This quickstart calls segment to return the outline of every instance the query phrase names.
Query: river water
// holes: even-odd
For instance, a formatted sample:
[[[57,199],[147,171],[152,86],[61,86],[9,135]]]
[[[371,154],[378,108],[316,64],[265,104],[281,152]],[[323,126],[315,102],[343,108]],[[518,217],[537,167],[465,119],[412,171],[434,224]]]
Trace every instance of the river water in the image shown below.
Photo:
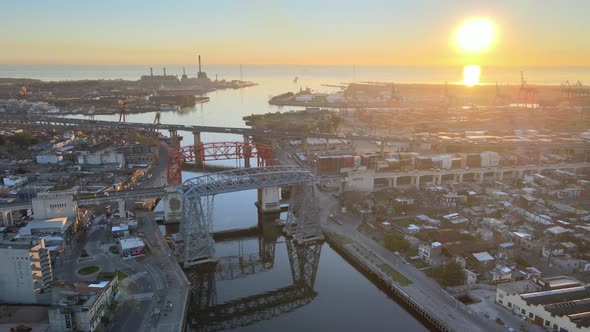
[[[313,289],[317,294],[309,303],[292,311],[279,314],[271,319],[258,321],[254,324],[236,329],[238,331],[390,331],[423,331],[427,330],[421,323],[353,267],[326,244],[321,247],[315,282]],[[216,280],[216,305],[274,291],[293,285],[293,281],[285,238],[278,236],[275,246],[273,267],[266,271],[235,280]],[[258,222],[258,215],[254,203],[256,199],[256,190],[252,190],[215,196],[214,225],[214,231],[255,226]],[[215,243],[215,256],[222,264],[229,257],[241,257],[259,256],[259,238],[253,238],[244,240]],[[185,172],[183,180],[198,174]],[[255,313],[250,316],[264,316],[259,313]]]

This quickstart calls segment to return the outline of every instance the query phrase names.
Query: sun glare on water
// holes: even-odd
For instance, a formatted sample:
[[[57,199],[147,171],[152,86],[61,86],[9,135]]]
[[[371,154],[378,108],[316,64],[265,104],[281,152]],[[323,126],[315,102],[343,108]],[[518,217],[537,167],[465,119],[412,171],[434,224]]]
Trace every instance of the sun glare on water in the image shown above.
[[[481,52],[489,48],[493,42],[494,32],[494,26],[492,22],[486,19],[475,18],[464,21],[457,31],[456,40],[460,48],[464,51],[471,53],[476,53]]]
[[[470,86],[470,87],[478,84],[479,83],[480,71],[480,66],[476,65],[468,65],[470,66],[465,66],[463,70],[463,82],[466,86]]]

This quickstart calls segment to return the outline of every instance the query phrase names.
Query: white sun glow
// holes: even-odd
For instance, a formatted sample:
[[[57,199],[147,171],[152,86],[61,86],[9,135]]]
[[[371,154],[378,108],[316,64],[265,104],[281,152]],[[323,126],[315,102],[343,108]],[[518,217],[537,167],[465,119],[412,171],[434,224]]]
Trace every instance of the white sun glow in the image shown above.
[[[486,19],[475,18],[464,21],[457,31],[456,40],[460,48],[465,51],[471,53],[476,53],[481,52],[489,48],[493,42],[494,34],[494,26],[492,22]]]

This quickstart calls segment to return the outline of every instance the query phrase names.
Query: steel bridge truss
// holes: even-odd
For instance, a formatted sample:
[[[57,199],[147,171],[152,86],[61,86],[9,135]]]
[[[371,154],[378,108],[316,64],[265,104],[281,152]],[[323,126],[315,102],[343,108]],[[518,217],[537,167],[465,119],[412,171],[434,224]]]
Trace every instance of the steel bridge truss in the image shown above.
[[[314,192],[314,182],[306,182],[292,186],[292,188],[288,211],[285,226],[285,233],[299,243],[318,240],[322,233],[320,225],[317,219],[318,214],[317,207],[315,203]]]
[[[313,184],[317,179],[309,172],[295,166],[268,166],[270,167],[237,169],[203,175],[186,181],[178,189],[182,196],[183,206],[181,227],[180,231],[184,239],[183,264],[186,267],[210,260],[213,255],[212,218],[214,195],[223,193],[262,188],[293,185],[286,227],[286,234],[298,243],[318,240],[323,238],[313,199]]]
[[[212,223],[212,219],[214,196],[205,196],[201,197],[183,197],[183,202],[182,221],[180,227],[180,232],[183,236],[184,244],[184,265],[187,266],[202,262],[210,261],[213,255]]]
[[[197,331],[211,331],[226,330],[250,325],[260,321],[270,319],[304,306],[312,301],[317,295],[314,289],[315,282],[323,240],[309,241],[303,244],[298,244],[291,238],[286,239],[287,250],[293,278],[293,284],[279,289],[234,300],[220,304],[215,303],[216,299],[216,291],[210,288],[217,286],[212,278],[211,272],[203,271],[203,267],[191,268],[188,272],[192,290],[191,309]]]
[[[206,161],[225,160],[237,160],[244,159],[247,166],[250,158],[257,158],[257,166],[262,167],[272,165],[273,157],[273,151],[272,147],[264,144],[245,142],[217,142],[215,143],[205,143],[177,148],[170,151],[168,163],[168,183],[181,183],[182,163],[189,162],[202,163]]]

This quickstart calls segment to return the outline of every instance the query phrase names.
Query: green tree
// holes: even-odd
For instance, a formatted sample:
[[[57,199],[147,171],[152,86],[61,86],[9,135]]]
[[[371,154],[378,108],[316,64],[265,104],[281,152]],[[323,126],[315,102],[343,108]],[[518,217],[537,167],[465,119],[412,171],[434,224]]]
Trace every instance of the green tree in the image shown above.
[[[465,282],[465,277],[463,269],[458,263],[454,262],[449,263],[432,268],[432,276],[440,285],[445,286],[454,286],[463,285]]]
[[[385,247],[391,250],[392,251],[403,251],[409,248],[410,247],[410,243],[401,235],[397,234],[387,234],[384,238]]]

